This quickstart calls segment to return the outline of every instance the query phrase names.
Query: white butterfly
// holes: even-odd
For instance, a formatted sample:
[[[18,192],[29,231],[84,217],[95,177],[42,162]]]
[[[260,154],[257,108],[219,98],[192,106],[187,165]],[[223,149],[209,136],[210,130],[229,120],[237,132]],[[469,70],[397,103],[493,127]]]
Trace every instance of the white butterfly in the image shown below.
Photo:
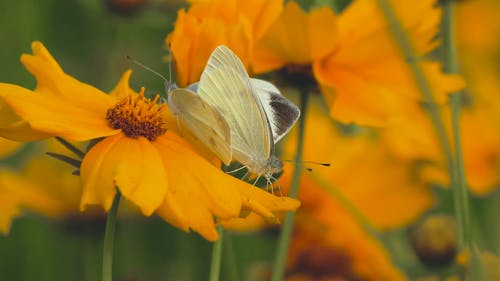
[[[188,88],[176,88],[172,90],[168,90],[170,86],[167,81],[167,102],[173,114],[182,120],[183,124],[207,147],[227,166],[232,160],[231,142],[230,137],[230,128],[224,117],[192,90]]]
[[[259,177],[264,175],[270,184],[273,174],[282,171],[282,163],[274,154],[274,144],[286,135],[297,120],[300,114],[298,107],[281,95],[278,89],[271,83],[257,79],[250,79],[240,59],[226,46],[219,46],[212,53],[198,83],[190,86],[205,101],[223,116],[230,128],[232,158],[242,163],[250,172],[255,174]]]

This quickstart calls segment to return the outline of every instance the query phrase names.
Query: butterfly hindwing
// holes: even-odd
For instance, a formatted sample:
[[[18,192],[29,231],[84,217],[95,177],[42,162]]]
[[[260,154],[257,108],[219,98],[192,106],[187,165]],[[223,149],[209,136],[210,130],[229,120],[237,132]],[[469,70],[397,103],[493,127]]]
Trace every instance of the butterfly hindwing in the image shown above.
[[[182,121],[195,136],[227,165],[231,162],[232,156],[230,132],[230,127],[222,115],[194,92],[188,89],[181,88],[177,88],[168,93],[170,106]]]

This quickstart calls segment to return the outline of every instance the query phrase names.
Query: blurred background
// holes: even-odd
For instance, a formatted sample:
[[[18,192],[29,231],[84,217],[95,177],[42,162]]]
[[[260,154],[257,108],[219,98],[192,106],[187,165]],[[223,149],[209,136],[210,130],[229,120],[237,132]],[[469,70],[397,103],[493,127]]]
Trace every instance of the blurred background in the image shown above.
[[[112,89],[122,73],[129,68],[135,69],[131,81],[131,87],[137,89],[144,85],[150,93],[164,93],[163,80],[151,73],[131,64],[127,55],[168,77],[167,51],[164,42],[166,36],[172,31],[177,10],[188,5],[182,1],[176,0],[75,0],[13,1],[0,1],[0,35],[2,39],[0,57],[0,81],[33,89],[37,82],[24,68],[18,59],[22,53],[30,53],[31,41],[39,40],[45,45],[67,73],[106,92]],[[75,213],[79,191],[75,177],[65,180],[65,191],[50,198],[28,189],[21,195],[46,205],[24,213],[14,221],[8,234],[0,237],[0,280],[19,281],[100,280],[101,252],[105,218],[101,211],[94,210],[88,214]],[[138,215],[130,205],[120,209],[115,245],[114,276],[117,281],[153,280],[208,280],[212,244],[192,233],[188,234],[172,227],[157,217],[146,218]],[[451,191],[431,185],[429,192],[433,199],[410,223],[382,230],[372,235],[387,252],[392,262],[411,280],[440,280],[463,271],[456,250],[456,235],[453,222],[447,217],[440,217],[429,226],[419,227],[422,217],[453,214]],[[500,82],[499,75],[500,43],[497,35],[500,31],[500,5],[494,0],[464,0],[457,16],[461,59],[466,65],[466,79],[477,89],[499,96]],[[222,271],[222,280],[232,281],[234,267],[243,280],[266,280],[270,264],[274,258],[278,229],[273,228],[247,233],[226,233]],[[68,168],[47,157],[33,161],[30,155],[42,155],[53,143],[33,143],[24,145],[15,152],[1,159],[0,187],[10,181],[13,173],[23,180],[19,185],[28,186],[42,182],[48,190],[59,184],[47,175],[54,171],[69,173]],[[485,192],[472,196],[470,204],[478,250],[489,250],[488,263],[496,270],[500,270],[500,261],[496,256],[500,251],[500,225],[497,215],[500,211],[500,196],[497,182]],[[423,239],[440,237],[437,257],[427,258],[415,248],[426,248],[433,243]],[[342,134],[349,135],[359,131],[358,127],[333,124]],[[316,277],[295,280],[365,280],[338,273],[337,279],[323,279]],[[51,200],[59,196],[71,202],[53,207]],[[342,266],[342,256],[336,256],[328,267]],[[352,239],[352,248],[356,248],[358,240]],[[340,8],[348,5],[347,1],[340,1]],[[500,172],[500,164],[496,168],[496,180]],[[311,5],[308,1],[300,1],[303,6]],[[401,209],[405,209],[405,202],[401,201]],[[375,277],[366,280],[385,280]],[[308,218],[301,217],[302,224]],[[496,164],[498,159],[489,159]],[[348,235],[343,241],[349,241]]]

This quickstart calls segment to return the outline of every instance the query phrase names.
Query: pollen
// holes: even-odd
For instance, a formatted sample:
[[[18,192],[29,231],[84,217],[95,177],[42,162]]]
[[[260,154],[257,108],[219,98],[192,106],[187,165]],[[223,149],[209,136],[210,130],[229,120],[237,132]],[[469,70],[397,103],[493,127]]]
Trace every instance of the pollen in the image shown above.
[[[166,131],[162,117],[162,113],[166,108],[165,104],[156,104],[160,97],[158,94],[153,100],[144,97],[144,87],[139,94],[131,94],[123,98],[111,108],[107,111],[106,118],[109,126],[115,129],[121,129],[126,136],[132,138],[145,137],[150,141],[154,141],[159,136],[165,133]]]

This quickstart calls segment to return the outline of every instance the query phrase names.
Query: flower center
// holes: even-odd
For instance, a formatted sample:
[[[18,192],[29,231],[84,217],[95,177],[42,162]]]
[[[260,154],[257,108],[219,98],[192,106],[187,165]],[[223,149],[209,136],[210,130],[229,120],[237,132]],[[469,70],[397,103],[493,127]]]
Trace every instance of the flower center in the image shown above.
[[[144,97],[144,88],[142,88],[140,93],[136,95],[134,94],[129,95],[121,99],[120,101],[107,111],[106,118],[109,126],[115,129],[121,129],[126,136],[132,138],[144,137],[151,141],[153,141],[159,136],[166,132],[161,114],[166,108],[165,104],[158,105],[157,102],[161,96],[157,95],[153,100]]]

